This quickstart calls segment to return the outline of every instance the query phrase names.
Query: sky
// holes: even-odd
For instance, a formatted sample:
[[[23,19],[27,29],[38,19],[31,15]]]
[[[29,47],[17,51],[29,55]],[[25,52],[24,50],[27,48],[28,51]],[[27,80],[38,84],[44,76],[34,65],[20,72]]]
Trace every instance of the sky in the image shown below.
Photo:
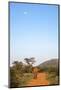
[[[35,65],[37,65],[47,60],[53,59],[54,58],[58,58],[58,6],[54,5],[50,5],[36,4],[19,3],[10,3],[10,63],[11,65],[13,61],[16,60],[20,61],[24,61],[24,57],[25,58],[35,57],[36,62]]]

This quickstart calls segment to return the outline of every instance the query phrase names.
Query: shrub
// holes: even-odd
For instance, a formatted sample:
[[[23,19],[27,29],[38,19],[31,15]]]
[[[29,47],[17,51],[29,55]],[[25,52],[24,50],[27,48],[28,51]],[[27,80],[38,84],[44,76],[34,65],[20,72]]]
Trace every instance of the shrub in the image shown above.
[[[21,86],[25,86],[28,80],[30,80],[32,78],[32,74],[28,72],[31,72],[32,70],[32,66],[29,66],[29,65],[25,67],[21,62],[15,62],[11,68],[10,66],[10,87],[12,88],[16,88]]]

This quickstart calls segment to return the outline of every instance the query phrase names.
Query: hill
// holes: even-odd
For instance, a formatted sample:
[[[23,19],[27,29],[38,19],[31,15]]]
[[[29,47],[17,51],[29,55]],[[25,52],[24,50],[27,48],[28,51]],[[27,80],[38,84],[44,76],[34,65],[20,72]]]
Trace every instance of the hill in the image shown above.
[[[58,69],[58,63],[59,65],[58,59],[53,59],[46,61],[42,63],[37,67],[41,67],[39,68],[43,67],[57,67]]]
[[[59,60],[57,59],[52,59],[50,60],[49,60],[43,63],[38,66],[39,70],[39,72],[44,72],[48,73],[47,78],[46,76],[47,80],[49,80],[49,84],[52,85],[58,85],[59,83]]]

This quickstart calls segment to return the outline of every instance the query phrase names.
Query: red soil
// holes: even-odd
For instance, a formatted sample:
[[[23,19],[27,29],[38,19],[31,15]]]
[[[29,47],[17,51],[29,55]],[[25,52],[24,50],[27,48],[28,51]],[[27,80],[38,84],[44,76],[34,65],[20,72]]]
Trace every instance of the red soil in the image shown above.
[[[47,79],[46,78],[47,76],[46,75],[48,74],[44,73],[38,73],[37,78],[35,79],[30,80],[30,81],[27,86],[31,86],[44,85],[48,85],[49,83]]]

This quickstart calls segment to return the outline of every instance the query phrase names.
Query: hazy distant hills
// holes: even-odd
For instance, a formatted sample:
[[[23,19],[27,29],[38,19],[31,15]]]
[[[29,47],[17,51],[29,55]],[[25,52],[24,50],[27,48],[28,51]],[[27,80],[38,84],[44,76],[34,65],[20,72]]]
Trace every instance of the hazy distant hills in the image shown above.
[[[58,67],[59,61],[58,63],[58,59],[53,59],[46,61],[42,63],[37,67],[41,67],[39,68],[43,67],[51,67],[49,66],[54,67]]]

